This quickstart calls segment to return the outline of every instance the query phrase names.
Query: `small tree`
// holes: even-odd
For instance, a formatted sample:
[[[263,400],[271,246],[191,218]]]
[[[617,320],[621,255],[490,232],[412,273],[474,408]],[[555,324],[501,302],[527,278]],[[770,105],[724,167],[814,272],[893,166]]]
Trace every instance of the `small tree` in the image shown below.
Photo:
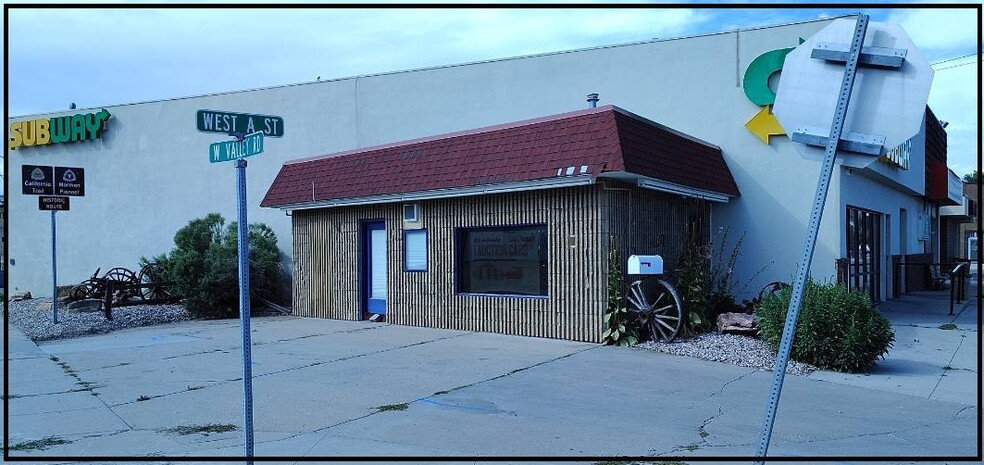
[[[174,238],[175,248],[169,253],[149,259],[141,258],[141,263],[158,262],[161,266],[163,279],[174,282],[173,292],[180,297],[191,315],[197,318],[228,318],[237,316],[239,303],[238,266],[238,227],[236,222],[226,225],[223,217],[217,213],[211,213],[202,218],[194,219],[176,233]],[[280,256],[275,233],[263,223],[249,225],[248,230],[251,298],[260,295],[272,295],[276,293],[283,278]]]
[[[978,183],[979,181],[979,173],[976,169],[973,172],[965,174],[963,177],[964,182],[969,183]]]

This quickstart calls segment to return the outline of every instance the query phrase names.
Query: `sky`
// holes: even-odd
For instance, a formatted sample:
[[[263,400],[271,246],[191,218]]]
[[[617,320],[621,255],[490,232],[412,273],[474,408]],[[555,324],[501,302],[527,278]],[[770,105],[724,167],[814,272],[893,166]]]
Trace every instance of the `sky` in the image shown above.
[[[324,3],[301,9],[243,8],[243,2],[213,8],[185,1],[176,8],[140,8],[142,2],[109,3],[77,9],[8,9],[8,43],[4,43],[8,114],[12,117],[67,110],[72,102],[82,109],[333,79],[607,45],[719,32],[862,12],[871,15],[871,20],[899,23],[936,71],[928,103],[939,119],[948,122],[948,165],[960,176],[977,169],[979,140],[977,70],[978,51],[976,10],[914,7],[903,2],[888,4],[883,8],[784,8],[750,4],[761,8],[729,8],[709,4],[679,5],[667,9],[655,3],[645,9],[603,8],[563,8],[545,3],[543,9],[517,9],[501,3],[464,9],[325,7]]]

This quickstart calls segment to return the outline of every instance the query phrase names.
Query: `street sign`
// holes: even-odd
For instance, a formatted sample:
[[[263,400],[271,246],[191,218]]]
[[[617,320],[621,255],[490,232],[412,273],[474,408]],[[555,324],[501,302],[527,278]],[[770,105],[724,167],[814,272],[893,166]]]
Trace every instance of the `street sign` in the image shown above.
[[[196,115],[197,129],[201,132],[213,132],[226,134],[237,133],[249,134],[255,132],[260,132],[269,137],[282,137],[284,132],[283,118],[276,116],[238,113],[208,110],[197,110]]]
[[[870,154],[866,157],[842,154],[846,164],[866,166],[917,134],[922,124],[933,75],[931,66],[899,25],[879,22],[870,22],[861,53],[853,103],[844,122],[844,135],[840,142],[841,149]],[[836,20],[801,44],[786,56],[779,83],[773,112],[788,134],[801,133],[806,144],[817,135],[827,137],[834,114],[844,70],[843,61],[854,31],[855,20],[846,18]],[[804,154],[823,157],[824,147],[796,144]],[[857,151],[853,147],[866,147]]]
[[[65,196],[38,196],[39,204],[39,210],[66,211],[70,210],[70,198]]]
[[[54,195],[61,196],[85,196],[84,173],[84,169],[75,167],[56,167],[54,169]]]
[[[50,166],[26,165],[22,165],[22,193],[25,195],[53,195],[54,191],[53,174],[53,168]]]
[[[244,158],[258,154],[263,152],[263,132],[255,132],[245,136],[243,140],[228,141],[224,141],[211,144],[209,148],[209,159],[211,163],[216,163]]]

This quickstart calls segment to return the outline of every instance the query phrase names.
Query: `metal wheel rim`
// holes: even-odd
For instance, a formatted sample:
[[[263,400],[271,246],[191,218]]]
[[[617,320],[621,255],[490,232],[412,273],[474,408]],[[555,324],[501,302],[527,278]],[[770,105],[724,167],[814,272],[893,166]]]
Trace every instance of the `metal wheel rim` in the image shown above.
[[[160,282],[160,278],[162,271],[161,267],[157,264],[150,264],[143,267],[140,272],[139,281],[141,285],[153,284]],[[156,285],[152,287],[141,288],[141,297],[145,300],[155,300],[170,298],[170,293],[165,289],[163,285]]]
[[[650,307],[651,312],[647,320],[646,325],[652,339],[667,343],[672,342],[679,333],[684,319],[682,303],[674,288],[663,280],[659,280],[656,295]]]
[[[71,300],[82,300],[99,296],[100,285],[96,280],[89,279],[73,287],[70,294]]]
[[[139,282],[137,275],[132,271],[126,268],[120,267],[109,270],[103,277],[103,279],[124,284],[135,284]],[[117,290],[114,294],[117,300],[124,300],[131,297],[143,297],[137,289],[128,289],[126,290]]]

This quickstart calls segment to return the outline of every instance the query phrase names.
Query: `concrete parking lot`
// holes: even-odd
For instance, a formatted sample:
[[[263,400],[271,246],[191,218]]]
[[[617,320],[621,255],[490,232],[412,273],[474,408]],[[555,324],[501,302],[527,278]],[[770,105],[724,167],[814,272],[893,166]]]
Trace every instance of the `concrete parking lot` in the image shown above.
[[[290,457],[386,456],[440,456],[630,457],[753,456],[773,373],[643,350],[555,340],[356,322],[268,316],[252,321],[255,454],[293,463]],[[86,457],[162,456],[238,456],[243,454],[240,330],[237,320],[183,322],[34,345],[14,328],[9,328],[9,446],[19,446],[10,456],[70,462]],[[770,450],[772,456],[825,456],[844,463],[861,456],[955,457],[977,455],[979,404],[977,334],[979,310],[969,305],[953,318],[918,297],[885,307],[896,331],[896,348],[868,376],[818,372],[808,377],[787,376]],[[231,432],[208,432],[221,426],[236,426]],[[949,321],[954,329],[939,329]]]

